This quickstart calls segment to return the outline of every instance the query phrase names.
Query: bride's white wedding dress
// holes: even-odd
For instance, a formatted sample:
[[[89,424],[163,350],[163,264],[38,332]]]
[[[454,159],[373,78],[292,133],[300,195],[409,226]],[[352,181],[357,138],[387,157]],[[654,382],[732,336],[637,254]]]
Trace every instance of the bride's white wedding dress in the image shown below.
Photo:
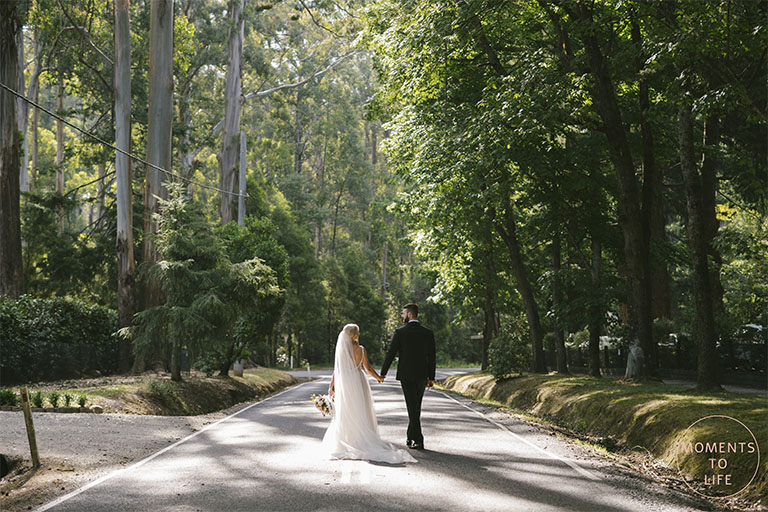
[[[334,402],[335,414],[322,442],[324,450],[331,458],[368,460],[393,464],[417,461],[404,450],[394,448],[390,443],[384,441],[380,438],[371,390],[363,368],[364,357],[355,365],[352,348],[354,343],[348,334],[343,331],[339,335],[336,350],[334,372],[335,386],[335,397]]]

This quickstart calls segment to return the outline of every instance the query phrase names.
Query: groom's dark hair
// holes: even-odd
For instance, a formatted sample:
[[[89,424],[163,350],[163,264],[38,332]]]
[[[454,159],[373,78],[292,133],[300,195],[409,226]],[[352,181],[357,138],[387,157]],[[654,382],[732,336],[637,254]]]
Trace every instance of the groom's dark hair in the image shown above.
[[[402,307],[412,314],[413,318],[418,318],[419,310],[419,308],[417,304],[413,303],[409,303]]]

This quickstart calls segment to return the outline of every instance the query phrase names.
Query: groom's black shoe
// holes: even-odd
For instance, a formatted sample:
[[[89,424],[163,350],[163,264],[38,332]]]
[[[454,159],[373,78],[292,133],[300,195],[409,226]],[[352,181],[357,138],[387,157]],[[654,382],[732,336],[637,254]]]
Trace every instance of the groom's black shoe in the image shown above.
[[[408,448],[413,449],[419,450],[423,450],[424,449],[424,445],[420,443],[418,443],[412,440],[409,440],[407,444]]]

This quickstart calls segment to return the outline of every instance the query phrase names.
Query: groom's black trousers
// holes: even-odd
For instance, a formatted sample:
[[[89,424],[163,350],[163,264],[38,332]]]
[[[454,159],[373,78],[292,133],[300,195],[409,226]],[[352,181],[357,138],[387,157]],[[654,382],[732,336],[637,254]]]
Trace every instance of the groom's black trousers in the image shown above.
[[[426,378],[411,380],[401,380],[401,385],[404,395],[408,411],[409,421],[407,432],[407,439],[414,441],[419,444],[423,444],[424,440],[421,429],[420,419],[423,396],[426,388]]]

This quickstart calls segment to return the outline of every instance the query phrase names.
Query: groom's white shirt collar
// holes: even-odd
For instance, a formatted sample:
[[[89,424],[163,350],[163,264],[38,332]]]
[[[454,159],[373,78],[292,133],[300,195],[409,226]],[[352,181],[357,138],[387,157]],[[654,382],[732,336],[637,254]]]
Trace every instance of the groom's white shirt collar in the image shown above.
[[[417,319],[412,319],[407,323],[418,322],[420,321]]]

